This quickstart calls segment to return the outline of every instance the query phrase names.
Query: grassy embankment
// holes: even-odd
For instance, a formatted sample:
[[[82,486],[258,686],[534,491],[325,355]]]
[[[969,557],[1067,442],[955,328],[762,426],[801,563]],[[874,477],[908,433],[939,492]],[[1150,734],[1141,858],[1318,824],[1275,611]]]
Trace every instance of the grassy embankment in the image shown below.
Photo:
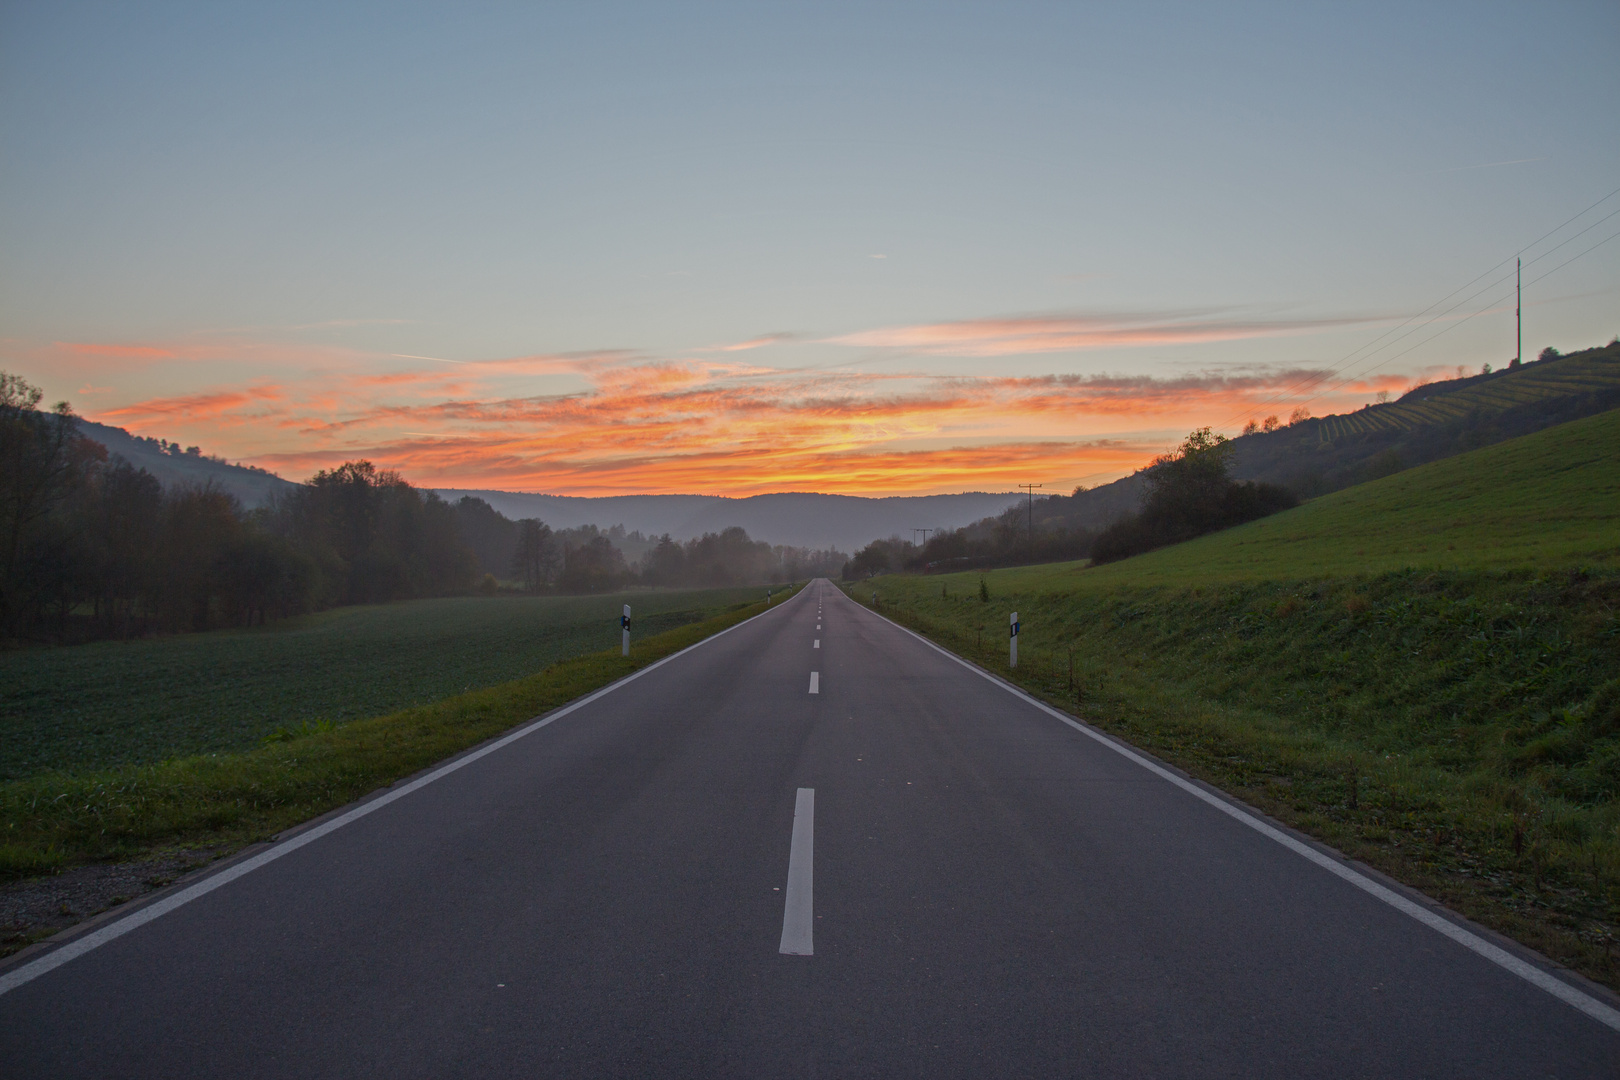
[[[177,667],[191,672],[197,695],[223,695],[220,718],[234,708],[257,711],[252,723],[223,723],[232,746],[224,752],[164,754],[155,713],[133,706],[126,737],[107,740],[147,763],[53,769],[0,783],[0,877],[36,874],[74,863],[139,857],[160,849],[205,846],[228,849],[261,839],[385,786],[762,611],[764,603],[736,603],[759,589],[669,594],[666,617],[686,624],[646,636],[647,622],[638,618],[631,658],[621,658],[617,645],[597,653],[603,612],[615,617],[626,596],[550,601],[434,601],[332,613],[306,626],[256,635],[212,634],[150,643],[151,680],[129,687],[130,697],[159,696]],[[250,667],[255,655],[277,665],[266,681],[228,691],[208,681],[230,675],[188,667],[199,657],[221,656]],[[292,694],[298,715],[342,716],[341,707],[363,710],[368,702],[393,702],[366,719],[281,726],[272,699]],[[457,689],[476,674],[493,684],[433,701],[434,681],[410,681],[419,666],[434,668]],[[20,654],[39,663],[73,664],[99,646]],[[207,720],[192,712],[176,742],[187,747]],[[659,607],[659,594],[634,594],[628,598],[638,612]],[[57,739],[46,742],[73,752],[80,742]],[[304,633],[314,634],[316,648],[296,643]],[[348,678],[366,683],[363,689],[342,686]],[[194,695],[178,698],[182,711]]]
[[[1104,567],[1059,564],[986,573],[991,603],[979,601],[979,574],[886,577],[852,591],[863,602],[876,590],[883,612],[995,670],[1005,671],[1008,611],[1021,614],[1019,681],[1024,687],[1610,986],[1620,987],[1620,410],[1352,487],[1262,521]]]

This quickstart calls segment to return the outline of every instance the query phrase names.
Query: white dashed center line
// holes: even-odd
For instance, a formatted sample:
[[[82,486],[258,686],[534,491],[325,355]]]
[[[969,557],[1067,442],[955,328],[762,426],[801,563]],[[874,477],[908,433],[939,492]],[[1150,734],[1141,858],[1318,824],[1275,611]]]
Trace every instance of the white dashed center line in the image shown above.
[[[798,788],[791,841],[783,928],[779,948],[781,954],[813,956],[813,833],[814,789]]]
[[[819,694],[819,672],[810,672],[809,694]]]

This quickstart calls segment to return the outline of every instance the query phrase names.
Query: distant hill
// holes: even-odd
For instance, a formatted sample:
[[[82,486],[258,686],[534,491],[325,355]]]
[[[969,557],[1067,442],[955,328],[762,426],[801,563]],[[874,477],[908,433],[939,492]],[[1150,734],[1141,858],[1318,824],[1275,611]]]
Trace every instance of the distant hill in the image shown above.
[[[855,550],[875,538],[899,535],[910,539],[914,528],[953,528],[1000,512],[1017,500],[1017,493],[985,493],[879,498],[813,493],[779,493],[740,498],[694,495],[640,495],[591,498],[483,490],[437,489],[441,496],[453,502],[466,494],[482,499],[510,519],[539,518],[554,528],[622,525],[651,537],[666,533],[682,541],[734,525],[743,527],[751,537],[773,543],[823,549]]]
[[[245,507],[254,508],[264,505],[275,492],[292,488],[296,485],[262,469],[232,464],[221,459],[203,455],[194,447],[188,450],[164,440],[130,435],[126,430],[80,419],[78,427],[81,434],[104,445],[110,453],[120,455],[137,467],[144,468],[167,487],[211,482],[237,497]]]
[[[438,494],[453,502],[466,494],[482,499],[511,520],[535,516],[554,528],[624,525],[626,530],[654,537],[667,533],[681,541],[736,525],[745,528],[752,538],[801,547],[852,550],[875,538],[896,535],[910,537],[912,528],[951,528],[1000,512],[1018,498],[1016,492],[877,498],[810,493],[781,493],[742,498],[696,495],[642,495],[583,497],[473,489],[438,489]],[[263,470],[231,463],[160,439],[133,436],[125,430],[80,419],[80,432],[157,477],[166,487],[211,482],[236,496],[248,509],[264,505],[274,493],[297,485]]]
[[[1532,362],[1510,369],[1418,386],[1394,402],[1368,406],[1355,412],[1308,419],[1281,428],[1234,438],[1233,477],[1280,484],[1303,498],[1311,498],[1406,469],[1620,407],[1620,343]],[[1036,522],[1097,530],[1138,509],[1145,489],[1142,471],[1071,497],[1058,496],[1035,504]]]

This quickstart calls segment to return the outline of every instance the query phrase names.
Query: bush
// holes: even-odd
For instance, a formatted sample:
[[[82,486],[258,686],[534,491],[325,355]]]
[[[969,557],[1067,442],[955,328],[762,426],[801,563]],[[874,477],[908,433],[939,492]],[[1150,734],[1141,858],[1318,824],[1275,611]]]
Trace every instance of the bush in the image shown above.
[[[1256,519],[1299,504],[1297,497],[1285,489],[1273,484],[1231,481],[1228,474],[1232,446],[1226,439],[1206,428],[1193,432],[1176,452],[1157,459],[1146,473],[1149,492],[1142,511],[1103,530],[1091,547],[1091,560],[1095,564],[1111,562]]]

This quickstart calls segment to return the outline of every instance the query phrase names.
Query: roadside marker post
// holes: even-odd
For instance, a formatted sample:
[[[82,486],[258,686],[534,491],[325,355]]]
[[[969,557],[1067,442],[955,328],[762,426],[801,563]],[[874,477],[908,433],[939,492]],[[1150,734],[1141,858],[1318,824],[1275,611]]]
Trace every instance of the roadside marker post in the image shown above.
[[[1018,636],[1020,627],[1018,614],[1015,610],[1010,616],[1010,656],[1009,663],[1011,668],[1017,668],[1018,652]]]
[[[628,657],[630,645],[631,606],[627,604],[623,606],[623,613],[621,617],[622,637],[622,656]]]

